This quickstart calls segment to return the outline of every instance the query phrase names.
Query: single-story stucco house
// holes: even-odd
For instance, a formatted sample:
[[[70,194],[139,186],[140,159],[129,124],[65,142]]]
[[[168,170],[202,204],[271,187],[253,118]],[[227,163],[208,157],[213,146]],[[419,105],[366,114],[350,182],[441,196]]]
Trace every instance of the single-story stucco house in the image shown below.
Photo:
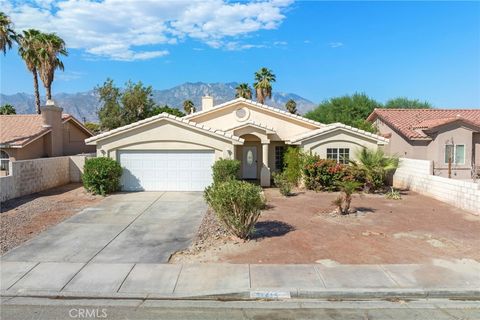
[[[37,158],[61,156],[95,152],[95,146],[90,146],[85,144],[85,139],[93,135],[83,124],[71,115],[62,113],[63,109],[54,105],[53,101],[48,101],[46,106],[41,107],[41,114],[0,115],[0,150],[2,162],[2,169],[7,169],[8,165],[8,161],[33,159]]]
[[[448,177],[449,162],[451,167],[450,172],[451,178],[470,179],[472,175],[480,173],[480,109],[375,109],[367,120],[375,124],[380,134],[390,139],[390,143],[384,148],[387,154],[408,158],[433,161],[434,170],[433,174],[444,177]]]
[[[271,182],[271,173],[283,167],[283,154],[288,145],[295,145],[324,157],[344,161],[352,159],[360,148],[375,148],[388,144],[388,139],[362,130],[337,123],[327,125],[262,104],[246,99],[240,98],[214,106],[213,97],[202,97],[202,110],[180,118],[165,113],[85,139],[88,145],[95,145],[97,149],[97,156],[107,156],[117,160],[124,169],[121,183],[124,190],[202,190],[211,183],[211,168],[215,160],[222,158],[241,160],[241,178],[261,181],[261,186],[269,186]]]

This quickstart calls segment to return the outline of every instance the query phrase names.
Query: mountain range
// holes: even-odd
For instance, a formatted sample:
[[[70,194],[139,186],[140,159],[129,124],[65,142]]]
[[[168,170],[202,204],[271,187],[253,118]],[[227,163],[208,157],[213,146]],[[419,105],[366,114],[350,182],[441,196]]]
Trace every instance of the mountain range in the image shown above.
[[[182,105],[183,101],[189,99],[193,101],[198,110],[201,109],[201,97],[205,95],[213,96],[215,105],[231,100],[235,98],[235,87],[239,84],[234,82],[226,83],[209,83],[197,82],[195,83],[185,83],[168,89],[160,90],[153,90],[153,100],[160,105],[166,105],[177,108],[183,111]],[[97,111],[101,106],[97,96],[93,90],[85,92],[73,93],[62,93],[54,94],[54,99],[57,105],[63,108],[65,113],[68,113],[83,121],[98,121]],[[315,107],[315,103],[296,94],[279,92],[274,91],[272,95],[272,99],[267,100],[266,104],[282,109],[284,109],[285,104],[289,99],[293,99],[297,104],[297,109],[301,115]],[[14,106],[18,114],[26,114],[35,112],[34,94],[24,93],[17,93],[10,95],[0,94],[0,105],[6,104],[10,104]]]

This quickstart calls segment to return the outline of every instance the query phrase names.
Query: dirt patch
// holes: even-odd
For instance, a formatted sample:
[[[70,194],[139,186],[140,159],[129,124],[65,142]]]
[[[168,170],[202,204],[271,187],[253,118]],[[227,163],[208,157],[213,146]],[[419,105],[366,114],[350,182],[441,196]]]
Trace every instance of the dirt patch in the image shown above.
[[[50,189],[45,191],[30,195],[13,199],[2,203],[0,209],[0,255],[28,240],[48,228],[57,224],[88,206],[94,205],[100,201],[103,197],[87,194],[81,184],[69,184],[64,186]]]
[[[314,263],[318,261],[333,261],[344,264],[411,263],[427,263],[435,259],[454,259],[469,258],[480,261],[480,218],[469,213],[433,199],[411,192],[404,192],[401,200],[390,200],[381,195],[355,195],[352,204],[357,213],[345,216],[334,214],[334,206],[330,203],[339,195],[335,193],[317,193],[308,191],[286,198],[280,195],[277,189],[265,189],[269,207],[263,211],[251,241],[244,243],[224,235],[209,236],[205,228],[201,245],[174,256],[173,262],[279,263]]]

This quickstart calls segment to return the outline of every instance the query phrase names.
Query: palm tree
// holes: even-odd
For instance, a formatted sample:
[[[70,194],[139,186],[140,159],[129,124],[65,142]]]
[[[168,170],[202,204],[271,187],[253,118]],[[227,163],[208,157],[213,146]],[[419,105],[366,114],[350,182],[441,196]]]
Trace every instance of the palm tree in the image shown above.
[[[236,89],[236,93],[235,97],[238,98],[243,98],[251,100],[252,98],[252,90],[248,84],[246,83],[241,83],[234,89]]]
[[[42,46],[42,34],[40,31],[33,29],[25,30],[21,34],[16,37],[19,45],[19,53],[26,65],[28,70],[32,73],[33,77],[36,111],[39,115],[41,113],[40,108],[40,99],[38,83],[38,70],[41,64],[40,61],[40,53]]]
[[[185,111],[187,115],[192,113],[196,112],[196,109],[193,102],[190,100],[186,100],[183,102],[183,106]]]
[[[5,56],[7,49],[11,49],[13,42],[16,38],[16,34],[12,27],[12,23],[10,19],[4,12],[0,12],[0,48],[3,52]]]
[[[256,93],[257,101],[263,104],[266,98],[271,98],[272,94],[272,87],[271,83],[276,81],[276,77],[271,70],[264,67],[263,66],[260,70],[255,73],[255,81],[254,86]]]
[[[296,106],[297,106],[296,102],[292,99],[289,99],[285,106],[286,110],[292,114],[297,114],[297,110]]]
[[[66,49],[64,40],[59,37],[54,33],[50,33],[48,34],[43,34],[41,37],[41,47],[39,51],[40,57],[40,67],[39,71],[40,77],[44,85],[46,92],[46,99],[48,100],[52,99],[51,90],[52,83],[54,79],[54,73],[57,68],[63,71],[64,67],[63,62],[59,59],[58,55],[63,55],[67,57],[68,53]]]
[[[350,161],[353,165],[361,170],[365,173],[365,191],[368,192],[377,190],[384,186],[385,181],[387,174],[398,168],[399,161],[397,157],[387,157],[381,149],[374,150],[365,148],[361,148],[356,155],[357,161]]]

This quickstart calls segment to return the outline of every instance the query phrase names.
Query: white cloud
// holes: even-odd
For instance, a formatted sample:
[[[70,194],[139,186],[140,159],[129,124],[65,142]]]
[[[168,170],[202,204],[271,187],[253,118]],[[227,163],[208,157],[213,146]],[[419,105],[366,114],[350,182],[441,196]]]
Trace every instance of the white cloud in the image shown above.
[[[327,45],[331,48],[336,48],[344,46],[345,45],[341,42],[331,42]]]
[[[214,48],[222,48],[228,50],[239,50],[264,46],[239,43],[243,36],[261,30],[276,29],[285,18],[283,12],[294,0],[263,0],[252,2],[233,2],[226,0],[186,0],[168,1],[146,0],[67,0],[63,1],[53,0],[0,0],[0,6],[13,20],[17,29],[37,28],[43,31],[55,32],[65,39],[69,48],[83,49],[89,55],[117,60],[143,60],[168,55],[168,50],[158,50],[159,46],[173,45],[188,38],[200,41]]]
[[[263,44],[244,44],[237,42],[228,42],[224,44],[223,43],[222,48],[228,51],[235,51],[251,49],[256,48],[267,48],[267,46]]]
[[[79,79],[86,75],[84,72],[72,71],[63,71],[65,72],[60,72],[56,73],[56,77],[58,80],[66,82]]]
[[[288,44],[288,42],[286,41],[275,41],[273,44],[276,46],[287,46]]]

